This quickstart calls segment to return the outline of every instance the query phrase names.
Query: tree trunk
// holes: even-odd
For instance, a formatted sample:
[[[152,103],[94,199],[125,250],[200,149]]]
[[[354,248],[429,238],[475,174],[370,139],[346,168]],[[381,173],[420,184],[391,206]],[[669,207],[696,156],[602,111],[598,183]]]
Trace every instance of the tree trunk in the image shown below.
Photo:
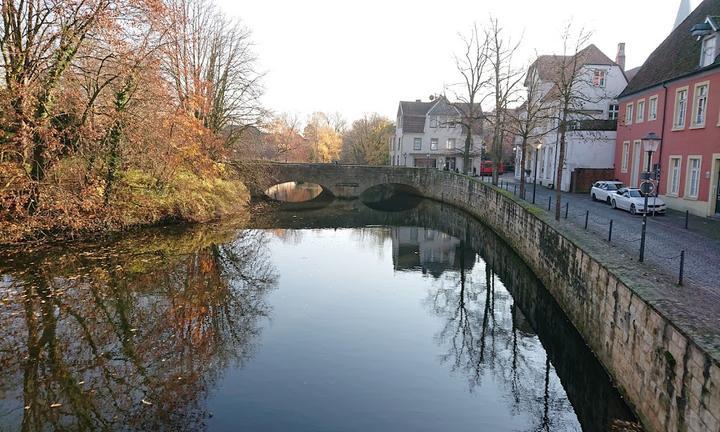
[[[472,147],[472,135],[471,137],[472,124],[469,124],[468,132],[466,138],[465,142],[465,146],[463,156],[463,174],[467,175],[469,171],[470,159],[470,151]]]
[[[523,136],[521,146],[520,169],[520,197],[524,199],[525,197],[525,182],[526,174],[525,170],[526,160],[526,155],[527,137]]]
[[[561,186],[563,178],[563,170],[565,154],[566,134],[566,121],[565,114],[563,114],[563,118],[560,125],[559,132],[560,136],[558,154],[558,159],[556,171],[555,192],[555,220],[560,220],[561,208]]]

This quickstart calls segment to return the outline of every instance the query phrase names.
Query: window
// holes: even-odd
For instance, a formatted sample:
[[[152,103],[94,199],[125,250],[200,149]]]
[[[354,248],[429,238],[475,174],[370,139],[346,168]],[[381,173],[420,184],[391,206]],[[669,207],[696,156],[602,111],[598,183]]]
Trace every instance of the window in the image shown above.
[[[449,149],[454,149],[455,147],[455,139],[453,138],[448,138],[446,142],[446,148]]]
[[[445,128],[447,127],[447,123],[446,118],[440,118],[439,121],[439,127],[441,128]]]
[[[703,40],[702,44],[701,55],[701,67],[708,66],[715,62],[716,52],[716,43],[717,37],[714,35],[712,35]]]
[[[687,104],[687,95],[688,91],[687,87],[676,90],[675,109],[673,127],[673,129],[680,129],[684,128]]]
[[[608,118],[611,120],[615,120],[618,118],[619,106],[618,104],[611,104],[609,105],[608,114]]]
[[[438,144],[438,139],[436,138],[432,138],[431,141],[431,150],[437,150]]]
[[[637,101],[637,107],[636,122],[639,123],[644,121],[645,101],[644,99]]]
[[[628,168],[629,154],[630,143],[629,141],[625,141],[624,143],[623,141],[622,153],[621,168],[621,172],[626,173],[628,172]]]
[[[413,150],[421,150],[422,148],[422,138],[414,138],[413,145]]]
[[[605,87],[606,79],[606,71],[601,69],[595,69],[593,72],[593,85],[596,87]]]
[[[653,96],[648,99],[648,121],[656,120],[657,118],[657,106],[658,98],[657,96]]]
[[[701,161],[699,157],[690,157],[688,160],[687,191],[688,198],[698,198],[699,192],[700,171]]]
[[[430,118],[430,128],[435,128],[439,125],[437,124],[438,122],[437,117],[433,116],[431,117]]]
[[[633,105],[634,104],[630,103],[626,105],[625,120],[625,124],[628,125],[632,124],[633,114]]]
[[[451,128],[455,128],[456,126],[456,119],[452,118],[449,121],[448,127]]]
[[[708,89],[709,83],[700,83],[695,86],[693,108],[692,127],[704,127],[707,109]]]
[[[671,157],[670,160],[668,186],[668,192],[670,195],[677,196],[679,193],[680,167],[681,165],[681,157]]]

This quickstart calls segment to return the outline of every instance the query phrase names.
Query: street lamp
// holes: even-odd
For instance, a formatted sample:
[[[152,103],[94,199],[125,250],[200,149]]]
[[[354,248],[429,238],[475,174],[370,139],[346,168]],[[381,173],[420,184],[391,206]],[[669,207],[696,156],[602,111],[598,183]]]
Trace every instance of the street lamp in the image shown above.
[[[542,146],[542,141],[538,139],[535,146],[535,157],[534,178],[533,193],[532,204],[535,204],[536,195],[537,175],[538,166],[539,152]]]
[[[648,155],[647,171],[643,175],[644,182],[641,185],[641,190],[644,195],[644,203],[640,250],[639,262],[644,262],[644,257],[648,208],[648,196],[652,191],[652,185],[649,181],[651,177],[650,168],[651,170],[652,153],[657,151],[662,139],[653,132],[651,132],[641,140],[643,145],[644,150]]]

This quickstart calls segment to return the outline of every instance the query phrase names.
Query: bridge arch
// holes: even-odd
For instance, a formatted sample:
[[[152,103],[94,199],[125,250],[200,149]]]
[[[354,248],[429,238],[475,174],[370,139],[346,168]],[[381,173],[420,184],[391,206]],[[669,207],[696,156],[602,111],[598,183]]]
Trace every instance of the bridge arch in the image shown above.
[[[266,190],[274,185],[289,182],[302,182],[318,184],[337,198],[359,198],[365,191],[376,186],[390,184],[402,187],[418,195],[428,196],[427,191],[432,181],[431,176],[439,174],[436,170],[382,166],[343,165],[337,164],[302,164],[263,162],[254,162],[248,165],[251,169],[243,169],[242,165],[238,164],[240,176],[248,187],[252,195],[258,197],[264,195]]]

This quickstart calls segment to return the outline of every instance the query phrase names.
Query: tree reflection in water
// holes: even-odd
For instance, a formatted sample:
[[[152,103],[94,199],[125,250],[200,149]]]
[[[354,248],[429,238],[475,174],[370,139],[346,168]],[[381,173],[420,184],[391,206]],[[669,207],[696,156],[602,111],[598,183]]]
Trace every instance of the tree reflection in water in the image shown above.
[[[531,418],[533,424],[527,429],[535,431],[566,430],[576,424],[574,411],[539,339],[527,322],[511,296],[493,270],[493,263],[486,263],[463,241],[443,233],[421,228],[393,228],[393,238],[396,242],[396,269],[418,269],[433,276],[435,281],[426,301],[433,313],[443,318],[444,325],[436,335],[436,341],[445,350],[439,360],[449,365],[452,371],[466,377],[471,393],[483,385],[483,379],[492,378],[507,391],[506,399],[515,415],[522,414]],[[416,238],[416,251],[411,245]],[[419,262],[414,266],[409,264],[414,260]]]
[[[3,335],[0,342],[0,427],[24,430],[198,430],[210,414],[203,406],[204,399],[229,362],[243,362],[251,357],[261,318],[268,316],[269,308],[265,301],[266,293],[275,287],[277,276],[269,261],[266,232],[242,230],[235,240],[227,238],[218,244],[203,231],[191,237],[195,242],[187,244],[187,232],[174,245],[172,237],[154,238],[123,246],[53,256],[49,254],[35,262],[18,264],[18,270],[9,269],[1,282],[5,285],[0,320]]]

